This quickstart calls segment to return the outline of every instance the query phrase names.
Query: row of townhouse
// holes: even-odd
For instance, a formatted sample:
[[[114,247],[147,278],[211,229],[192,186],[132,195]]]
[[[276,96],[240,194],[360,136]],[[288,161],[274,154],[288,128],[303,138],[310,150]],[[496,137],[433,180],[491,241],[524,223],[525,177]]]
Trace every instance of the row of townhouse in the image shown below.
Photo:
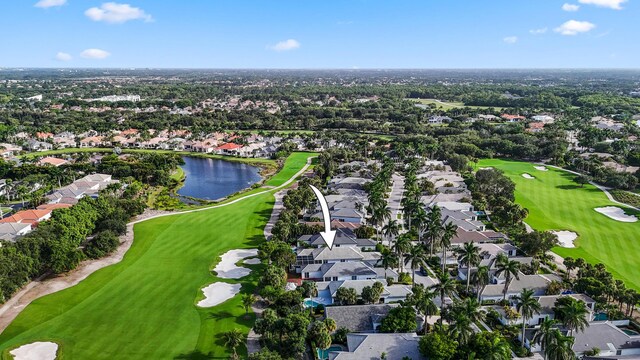
[[[39,223],[50,219],[53,211],[57,209],[66,208],[70,207],[77,203],[82,197],[86,196],[97,197],[99,192],[111,184],[119,182],[112,179],[111,175],[99,174],[93,174],[84,177],[67,186],[58,189],[46,196],[47,203],[39,206],[35,209],[19,211],[9,216],[0,219],[0,240],[15,242],[16,240],[32,231]]]

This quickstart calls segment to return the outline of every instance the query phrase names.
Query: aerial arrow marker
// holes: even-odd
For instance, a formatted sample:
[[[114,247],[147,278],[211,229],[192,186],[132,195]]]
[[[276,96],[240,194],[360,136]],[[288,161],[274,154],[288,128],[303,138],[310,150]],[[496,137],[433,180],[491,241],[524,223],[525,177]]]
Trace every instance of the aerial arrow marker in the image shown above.
[[[328,205],[326,200],[322,194],[317,188],[312,185],[309,185],[317,197],[321,207],[323,215],[325,230],[324,232],[319,232],[325,242],[331,251],[335,239],[336,231],[331,230],[331,219],[329,210]]]

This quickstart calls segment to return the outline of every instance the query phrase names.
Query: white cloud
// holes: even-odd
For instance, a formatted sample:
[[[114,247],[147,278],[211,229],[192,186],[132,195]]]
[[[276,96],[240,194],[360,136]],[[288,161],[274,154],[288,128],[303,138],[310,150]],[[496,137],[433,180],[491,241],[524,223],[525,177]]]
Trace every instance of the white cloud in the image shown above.
[[[115,24],[122,23],[132,20],[142,20],[149,22],[153,20],[152,16],[146,13],[142,9],[126,4],[121,4],[113,2],[107,2],[109,3],[104,3],[99,7],[93,7],[85,11],[85,15],[94,21],[102,21]]]
[[[587,21],[581,21],[571,20],[564,23],[558,27],[553,30],[563,35],[576,35],[580,33],[585,33],[590,31],[596,27],[596,25]]]
[[[518,37],[516,36],[508,36],[503,39],[504,42],[508,44],[513,44],[517,42],[518,41]]]
[[[56,60],[63,61],[68,61],[72,60],[72,56],[70,54],[63,52],[58,52],[56,55]]]
[[[530,30],[529,32],[534,35],[538,35],[546,33],[548,30],[548,28],[546,27],[543,28],[535,29]]]
[[[580,6],[578,5],[566,3],[562,5],[562,10],[569,12],[574,12],[579,10]]]
[[[83,51],[80,55],[82,57],[88,59],[104,59],[111,55],[109,52],[105,51],[106,50],[91,48],[93,49],[87,49]]]
[[[276,51],[287,51],[299,48],[301,45],[297,40],[293,39],[289,39],[287,40],[281,41],[272,46],[269,46],[270,49]]]
[[[628,1],[626,0],[577,0],[580,2],[578,3],[593,5],[600,7],[604,7],[613,9],[617,10],[621,10],[622,9],[621,4],[622,4]]]
[[[55,7],[65,5],[67,0],[40,0],[34,5],[35,7],[44,8]]]

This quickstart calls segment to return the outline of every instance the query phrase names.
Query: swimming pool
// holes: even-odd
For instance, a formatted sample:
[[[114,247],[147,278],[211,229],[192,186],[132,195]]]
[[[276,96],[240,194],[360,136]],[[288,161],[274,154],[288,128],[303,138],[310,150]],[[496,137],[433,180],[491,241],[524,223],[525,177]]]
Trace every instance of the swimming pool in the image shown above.
[[[316,308],[316,307],[321,304],[312,299],[305,299],[303,303],[304,307],[306,308],[313,307],[311,308]]]
[[[321,349],[317,349],[318,359],[323,360],[325,360],[329,358],[329,352],[334,351],[341,351],[342,349],[343,348],[339,345],[333,345],[329,347],[329,348],[325,350]]]

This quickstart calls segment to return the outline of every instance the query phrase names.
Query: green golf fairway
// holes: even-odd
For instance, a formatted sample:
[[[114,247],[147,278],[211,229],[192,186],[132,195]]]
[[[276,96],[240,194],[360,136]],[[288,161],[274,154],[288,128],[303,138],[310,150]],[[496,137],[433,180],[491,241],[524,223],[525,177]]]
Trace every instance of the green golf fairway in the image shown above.
[[[240,280],[217,279],[211,272],[222,254],[232,249],[257,247],[264,240],[263,229],[271,214],[274,190],[218,208],[151,219],[134,225],[135,239],[133,244],[121,262],[98,271],[74,287],[40,298],[29,305],[0,336],[0,348],[3,358],[10,359],[9,351],[21,345],[39,341],[53,341],[59,345],[58,359],[183,359],[228,358],[230,354],[218,336],[224,332],[236,327],[247,334],[255,319],[252,314],[246,318],[239,295],[213,308],[203,309],[196,307],[196,303],[203,298],[201,288],[218,281],[242,284],[241,293],[253,292],[258,279],[256,272]],[[281,172],[289,175],[285,177],[277,175],[268,183],[272,186],[281,186],[302,168],[312,153],[294,153],[287,160]],[[243,265],[255,270],[264,265]],[[245,346],[239,346],[239,354],[246,354]]]
[[[617,221],[595,211],[595,207],[614,206],[624,208],[626,213],[640,217],[640,213],[609,201],[604,192],[589,184],[582,187],[573,180],[577,175],[549,167],[547,171],[536,170],[532,163],[492,159],[484,159],[478,163],[477,167],[493,167],[501,170],[516,183],[516,202],[530,210],[526,222],[536,230],[569,230],[577,233],[579,237],[574,243],[576,248],[557,247],[552,250],[562,256],[580,257],[591,263],[603,263],[615,277],[625,282],[630,287],[640,291],[640,222],[628,223]],[[526,179],[521,175],[525,173],[532,175],[536,179]]]

